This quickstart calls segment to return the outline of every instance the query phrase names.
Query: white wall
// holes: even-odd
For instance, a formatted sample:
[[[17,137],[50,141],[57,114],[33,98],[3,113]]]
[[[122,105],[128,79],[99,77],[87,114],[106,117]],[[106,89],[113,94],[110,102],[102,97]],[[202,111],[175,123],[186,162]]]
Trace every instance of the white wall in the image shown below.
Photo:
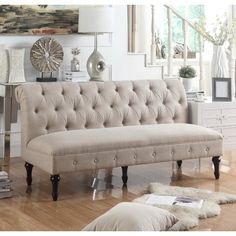
[[[114,6],[114,20],[115,30],[113,34],[112,51],[112,60],[113,80],[124,80],[147,79],[160,79],[162,75],[161,74],[161,67],[154,67],[150,68],[144,66],[144,54],[133,54],[127,55],[128,47],[128,40],[127,17],[127,6],[121,5],[123,6]]]

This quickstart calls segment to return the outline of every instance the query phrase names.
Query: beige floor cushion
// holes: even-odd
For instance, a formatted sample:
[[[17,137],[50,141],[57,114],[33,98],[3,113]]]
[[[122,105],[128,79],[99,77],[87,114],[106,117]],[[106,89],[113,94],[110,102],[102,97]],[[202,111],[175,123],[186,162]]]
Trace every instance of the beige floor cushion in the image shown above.
[[[93,221],[82,230],[85,231],[166,231],[175,224],[178,220],[176,217],[167,211],[159,208],[142,204],[136,203],[123,202],[118,204],[102,215]]]

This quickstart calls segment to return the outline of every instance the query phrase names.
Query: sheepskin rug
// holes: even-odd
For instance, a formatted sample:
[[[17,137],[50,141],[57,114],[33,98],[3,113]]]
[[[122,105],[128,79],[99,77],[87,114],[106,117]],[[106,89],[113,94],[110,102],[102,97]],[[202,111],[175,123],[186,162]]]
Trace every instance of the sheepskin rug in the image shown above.
[[[149,196],[151,194],[170,196],[182,196],[198,198],[204,200],[202,207],[200,209],[180,206],[174,205],[169,206],[167,205],[160,205],[156,204],[155,206],[161,208],[166,209],[177,217],[180,220],[169,230],[175,231],[179,231],[188,230],[198,225],[199,219],[207,218],[219,215],[221,210],[218,204],[235,203],[236,201],[236,195],[219,192],[215,192],[193,188],[169,186],[158,183],[151,183],[148,187],[148,191],[150,194],[146,194],[140,197],[133,200],[134,202],[145,203]]]

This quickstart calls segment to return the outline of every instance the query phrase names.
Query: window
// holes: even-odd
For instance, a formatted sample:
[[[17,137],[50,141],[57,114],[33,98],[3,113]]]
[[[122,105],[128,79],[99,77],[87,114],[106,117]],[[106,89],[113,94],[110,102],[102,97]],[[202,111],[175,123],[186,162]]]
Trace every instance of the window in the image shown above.
[[[155,5],[155,23],[156,35],[162,43],[163,44],[164,44],[168,52],[168,30],[167,9],[161,5]],[[196,22],[200,20],[200,18],[204,16],[204,6],[202,5],[173,5],[173,7],[179,11],[185,17],[192,22]],[[182,20],[177,16],[173,14],[172,15],[172,36],[173,44],[177,44],[178,43],[183,44],[184,37],[183,33],[183,29]],[[187,44],[190,51],[197,52],[199,51],[198,44],[198,35],[195,30],[194,30],[190,27],[188,27],[188,42]]]

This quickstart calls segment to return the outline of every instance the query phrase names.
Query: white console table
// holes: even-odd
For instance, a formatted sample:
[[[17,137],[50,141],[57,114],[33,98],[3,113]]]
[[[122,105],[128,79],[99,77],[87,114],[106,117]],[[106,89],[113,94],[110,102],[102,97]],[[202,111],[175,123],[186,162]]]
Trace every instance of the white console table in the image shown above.
[[[236,102],[234,101],[232,102],[189,102],[189,112],[190,118],[189,116],[190,123],[203,126],[208,127],[220,132],[224,138],[224,149],[236,149]]]

